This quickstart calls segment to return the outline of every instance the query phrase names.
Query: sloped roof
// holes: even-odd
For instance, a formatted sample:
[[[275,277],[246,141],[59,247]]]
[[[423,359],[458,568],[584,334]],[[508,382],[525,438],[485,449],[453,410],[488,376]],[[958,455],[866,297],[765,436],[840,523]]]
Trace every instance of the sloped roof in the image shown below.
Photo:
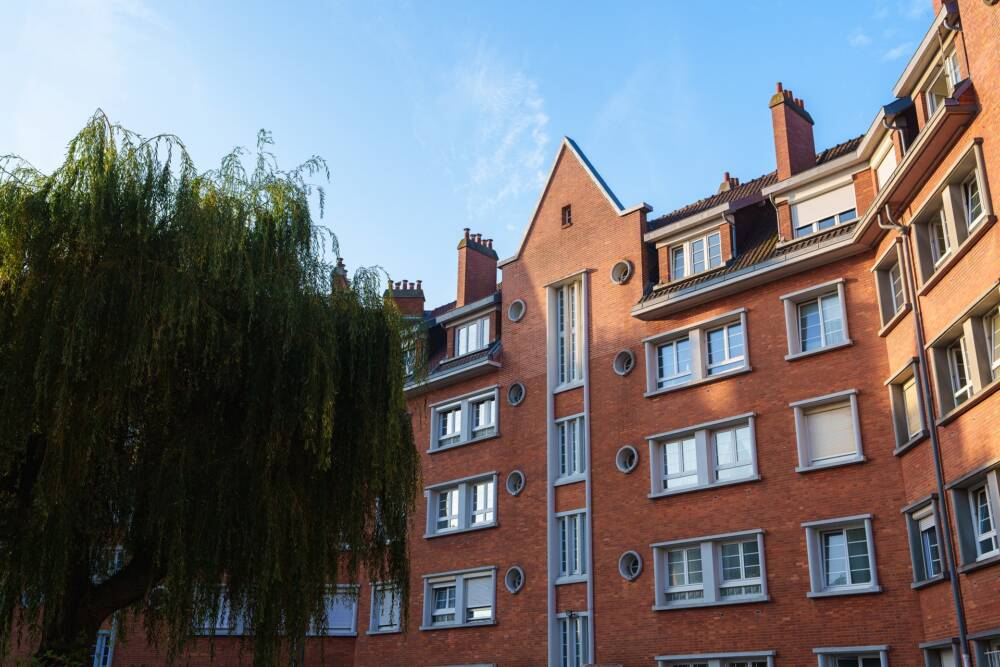
[[[741,184],[736,187],[699,200],[663,215],[648,222],[647,230],[651,231],[723,204],[745,200],[756,201],[761,195],[761,190],[777,182],[777,172],[773,171]],[[816,156],[816,167],[848,154],[856,150],[864,135],[861,135],[819,152]]]

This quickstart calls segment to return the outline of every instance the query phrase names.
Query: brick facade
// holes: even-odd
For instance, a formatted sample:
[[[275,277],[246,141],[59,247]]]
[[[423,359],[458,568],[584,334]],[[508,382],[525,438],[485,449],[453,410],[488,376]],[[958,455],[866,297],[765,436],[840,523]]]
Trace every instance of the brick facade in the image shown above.
[[[879,186],[870,160],[888,130],[876,123],[867,135],[816,155],[805,106],[780,89],[771,102],[778,177],[762,183],[754,196],[698,202],[699,212],[729,202],[715,224],[723,233],[723,266],[681,280],[669,275],[668,246],[684,239],[685,212],[652,219],[649,206],[622,207],[572,141],[564,141],[524,241],[511,257],[500,262],[503,291],[497,291],[493,244],[467,232],[459,245],[456,305],[422,313],[439,349],[430,349],[429,377],[409,387],[409,401],[425,487],[496,472],[495,526],[426,538],[428,502],[419,497],[413,520],[411,602],[402,632],[370,635],[371,582],[361,581],[356,636],[308,640],[306,662],[340,665],[477,666],[529,667],[560,664],[560,616],[570,611],[588,619],[583,663],[633,667],[674,664],[670,656],[719,656],[683,660],[683,664],[745,664],[723,656],[748,653],[767,666],[842,666],[814,650],[837,646],[900,667],[936,664],[933,650],[965,635],[973,665],[984,667],[993,636],[1000,640],[1000,556],[944,568],[952,575],[916,585],[905,508],[933,495],[947,512],[953,542],[967,538],[956,519],[969,509],[954,495],[971,473],[982,474],[1000,458],[1000,380],[987,382],[968,403],[947,413],[939,409],[940,392],[949,392],[930,371],[934,421],[916,441],[900,448],[887,383],[909,363],[926,364],[929,347],[917,344],[918,309],[923,339],[933,344],[1000,282],[1000,234],[991,215],[931,280],[916,279],[917,292],[889,323],[884,318],[877,270],[904,243],[916,257],[920,235],[879,228],[891,221],[910,228],[925,221],[927,207],[955,166],[970,164],[975,138],[982,138],[982,200],[1000,191],[1000,6],[961,0],[961,33],[948,32],[958,19],[954,6],[941,8],[935,24],[946,47],[959,52],[961,72],[971,80],[978,109],[964,122],[948,108],[929,118],[918,78],[914,91],[920,132],[906,148],[894,137],[901,159],[895,175]],[[762,530],[766,599],[727,604],[653,609],[664,575],[654,573],[655,543]],[[649,436],[752,413],[757,475],[744,481],[667,495],[651,493],[651,478],[662,473],[662,455],[648,444]],[[649,385],[657,364],[647,339],[734,312],[744,319],[746,368],[663,391]],[[817,595],[805,523],[845,517],[869,517],[873,550],[867,554],[879,588],[836,589]],[[863,458],[827,468],[801,467],[794,402],[853,389]],[[425,629],[424,576],[482,567],[496,575],[491,622]],[[841,291],[850,341],[808,355],[795,352],[799,322],[786,323],[786,298],[826,283]],[[435,405],[496,387],[496,433],[475,442],[436,450]],[[568,279],[580,284],[581,381],[559,388],[555,293]],[[848,183],[857,214],[800,239],[793,238],[792,207],[805,208]],[[558,513],[586,511],[585,576],[559,583]],[[585,415],[586,474],[566,484],[557,481],[557,420],[578,414]],[[486,350],[455,357],[453,324],[478,310],[450,319],[448,313],[483,299],[492,334]],[[113,653],[116,667],[161,664],[135,631]],[[396,285],[401,309],[414,316],[423,306],[419,285]],[[629,550],[642,556],[642,571],[631,581],[619,574],[619,557]],[[218,639],[215,663],[249,662],[233,650],[236,639]],[[638,451],[638,465],[628,473],[618,469],[615,456],[625,444]],[[514,565],[524,570],[524,586],[514,594],[504,588],[504,574]],[[612,266],[626,259],[635,270],[623,285],[611,280]],[[503,486],[514,469],[524,474],[524,490],[513,496]],[[632,351],[635,366],[624,375],[613,364],[623,350]],[[198,642],[182,660],[187,664],[208,664]],[[524,385],[525,399],[514,407],[506,394],[515,382]],[[523,317],[511,319],[507,308],[523,301]],[[572,206],[572,226],[561,224],[565,206]],[[952,561],[945,544],[938,541],[943,564]],[[955,592],[966,624],[960,629]],[[903,172],[923,170],[915,182]]]

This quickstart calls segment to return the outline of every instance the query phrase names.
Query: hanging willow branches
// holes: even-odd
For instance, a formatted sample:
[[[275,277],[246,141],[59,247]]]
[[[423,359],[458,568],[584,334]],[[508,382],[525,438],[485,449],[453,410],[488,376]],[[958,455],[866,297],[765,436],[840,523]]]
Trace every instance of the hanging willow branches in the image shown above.
[[[192,619],[215,617],[222,581],[227,602],[252,636],[254,660],[271,664],[321,616],[325,584],[365,577],[407,584],[406,529],[417,483],[418,464],[403,393],[402,318],[383,298],[375,272],[359,271],[349,285],[338,285],[322,255],[324,239],[310,217],[311,177],[327,175],[318,157],[289,172],[277,168],[267,133],[260,133],[256,161],[236,150],[214,172],[198,173],[179,139],[167,135],[147,140],[112,124],[99,112],[70,144],[65,164],[49,176],[10,156],[0,161],[0,638],[6,655],[13,631],[27,631],[41,654],[75,656],[86,650],[101,622],[120,609],[174,655],[191,633]],[[111,567],[118,547],[125,566]]]

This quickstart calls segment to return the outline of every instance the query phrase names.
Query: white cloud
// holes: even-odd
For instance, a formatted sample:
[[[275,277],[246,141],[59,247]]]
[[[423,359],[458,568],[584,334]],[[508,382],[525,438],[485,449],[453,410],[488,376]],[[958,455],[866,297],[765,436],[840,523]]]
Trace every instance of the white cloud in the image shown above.
[[[888,50],[883,54],[882,59],[884,61],[890,61],[897,60],[908,54],[912,51],[912,45],[907,41]]]
[[[848,39],[849,45],[856,48],[863,47],[871,44],[873,39],[861,29],[856,29]]]

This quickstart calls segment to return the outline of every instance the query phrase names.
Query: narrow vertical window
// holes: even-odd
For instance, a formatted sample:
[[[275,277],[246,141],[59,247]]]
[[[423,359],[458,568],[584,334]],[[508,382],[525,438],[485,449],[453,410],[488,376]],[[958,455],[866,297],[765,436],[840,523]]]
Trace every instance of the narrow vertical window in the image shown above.
[[[441,447],[459,442],[461,438],[461,427],[462,411],[460,406],[440,412],[438,416],[439,430],[438,446]]]
[[[572,213],[570,205],[567,205],[562,208],[561,215],[561,226],[565,228],[572,225]]]
[[[980,222],[983,214],[983,210],[977,172],[974,171],[963,184],[963,192],[967,225],[968,229],[971,230]]]
[[[903,307],[905,302],[903,285],[899,263],[897,262],[888,270],[888,275],[893,314],[899,312]]]
[[[922,419],[920,413],[919,401],[916,381],[916,377],[912,377],[902,385],[903,407],[908,436],[912,438],[922,431]]]
[[[574,614],[559,618],[558,624],[560,653],[559,660],[560,667],[582,667],[589,663],[589,638],[588,617]]]
[[[580,311],[581,290],[578,281],[556,288],[556,339],[559,384],[568,384],[582,379],[582,353]]]
[[[585,514],[580,512],[574,514],[566,515],[559,518],[560,548],[560,576],[564,577],[584,575],[586,571],[583,546],[585,542]]]
[[[496,404],[496,398],[493,396],[472,402],[472,415],[473,419],[472,430],[472,437],[474,438],[490,436],[496,434],[496,422],[495,418]]]
[[[938,214],[929,224],[930,228],[929,232],[931,256],[935,267],[941,264],[944,259],[950,254],[950,243],[948,235],[944,212],[942,209]]]
[[[924,578],[929,579],[941,574],[942,568],[937,533],[933,513],[918,521],[922,562],[924,570]]]
[[[985,558],[993,555],[1000,551],[994,513],[990,502],[987,485],[984,484],[970,491],[969,498],[972,506],[973,526],[976,545],[977,559]]]
[[[967,356],[964,336],[960,338],[949,347],[947,351],[950,375],[954,400],[956,405],[963,403],[971,396],[971,385],[967,370]]]
[[[583,430],[583,417],[567,419],[557,423],[559,478],[573,477],[586,472],[585,441]]]
[[[984,325],[986,330],[987,350],[991,372],[991,377],[995,380],[1000,378],[1000,309],[994,308],[995,309],[984,318]]]
[[[436,527],[438,531],[444,531],[458,528],[459,522],[459,509],[458,504],[459,490],[457,487],[439,491],[437,498],[437,516]]]
[[[670,276],[672,280],[677,280],[685,277],[685,258],[683,246],[671,248],[671,272]]]

